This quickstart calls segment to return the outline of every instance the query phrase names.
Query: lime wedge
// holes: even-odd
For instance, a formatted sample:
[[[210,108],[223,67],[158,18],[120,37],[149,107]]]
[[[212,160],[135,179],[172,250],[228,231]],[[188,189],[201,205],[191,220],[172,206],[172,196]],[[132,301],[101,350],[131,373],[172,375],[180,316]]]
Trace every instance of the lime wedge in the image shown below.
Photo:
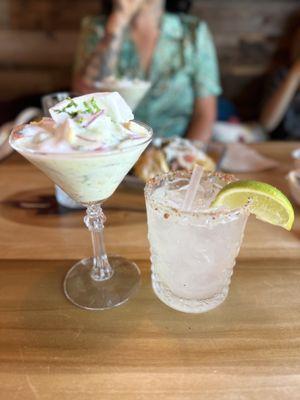
[[[255,181],[248,181],[243,181],[233,182],[225,186],[218,194],[212,203],[211,207],[225,206],[231,209],[239,208],[249,203],[249,211],[259,219],[274,225],[280,226],[288,230],[291,230],[294,220],[294,210],[288,198],[278,189],[266,183]]]

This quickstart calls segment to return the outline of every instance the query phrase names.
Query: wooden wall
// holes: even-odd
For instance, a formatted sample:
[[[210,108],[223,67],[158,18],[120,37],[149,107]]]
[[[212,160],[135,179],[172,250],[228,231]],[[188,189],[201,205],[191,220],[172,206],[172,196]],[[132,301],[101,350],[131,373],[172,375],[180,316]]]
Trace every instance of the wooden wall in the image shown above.
[[[88,14],[97,15],[101,8],[101,0],[0,0],[0,100],[19,97],[24,95],[48,92],[68,87],[81,17]],[[300,10],[300,0],[195,0],[193,12],[207,21],[213,31],[219,54],[224,92],[227,97],[239,100],[241,109],[250,115],[252,108],[251,102],[260,92],[260,79],[267,69],[289,18]]]

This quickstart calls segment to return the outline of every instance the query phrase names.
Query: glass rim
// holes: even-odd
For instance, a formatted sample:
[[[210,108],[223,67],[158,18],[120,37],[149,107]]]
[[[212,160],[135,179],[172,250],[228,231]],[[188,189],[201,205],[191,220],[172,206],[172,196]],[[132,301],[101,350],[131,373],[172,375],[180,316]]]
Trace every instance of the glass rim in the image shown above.
[[[242,213],[243,211],[249,213],[249,205],[248,203],[241,207],[232,210],[226,209],[221,209],[211,208],[195,211],[187,211],[183,210],[163,204],[158,201],[153,200],[151,196],[154,190],[163,182],[171,178],[178,178],[176,177],[188,178],[192,176],[192,171],[182,170],[176,170],[178,171],[173,171],[163,174],[158,175],[153,178],[149,179],[146,183],[144,191],[146,200],[152,207],[156,208],[160,208],[166,213],[174,216],[181,217],[198,217],[203,216],[217,218],[228,217]],[[217,177],[226,184],[233,182],[238,180],[234,175],[222,172],[216,171],[204,171],[204,174],[208,176],[215,176]]]
[[[116,155],[125,152],[129,152],[133,149],[151,142],[153,135],[153,129],[149,126],[141,122],[136,120],[131,120],[145,128],[149,132],[150,136],[146,137],[145,140],[139,142],[127,147],[117,149],[96,151],[92,150],[91,151],[55,152],[48,152],[36,150],[25,148],[21,148],[16,144],[17,140],[13,137],[18,131],[28,124],[22,124],[15,127],[12,131],[9,137],[9,143],[15,150],[24,155],[29,154],[33,156],[39,156],[41,157],[48,156],[56,158],[75,157],[91,157]]]
[[[74,93],[71,91],[57,91],[53,92],[47,93],[41,96],[41,99],[50,98],[61,95],[67,95],[67,96],[72,95],[74,95],[72,94],[77,95],[74,91]]]
[[[96,87],[101,88],[119,87],[126,88],[132,88],[133,85],[140,86],[144,86],[150,87],[152,83],[148,80],[144,80],[130,81],[130,84],[125,84],[128,82],[125,80],[121,80],[123,79],[114,82],[98,81],[95,82]],[[124,84],[121,83],[124,82]],[[133,83],[133,84],[131,83],[132,81]]]

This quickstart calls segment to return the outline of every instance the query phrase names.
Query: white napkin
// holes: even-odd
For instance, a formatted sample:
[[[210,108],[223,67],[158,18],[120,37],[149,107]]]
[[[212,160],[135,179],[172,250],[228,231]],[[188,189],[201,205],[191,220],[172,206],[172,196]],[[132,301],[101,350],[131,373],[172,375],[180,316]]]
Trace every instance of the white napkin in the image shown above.
[[[278,162],[274,160],[261,155],[255,150],[242,143],[232,143],[227,145],[227,149],[223,159],[220,166],[222,170],[235,173],[242,172],[257,172],[269,169],[275,168],[278,166]]]

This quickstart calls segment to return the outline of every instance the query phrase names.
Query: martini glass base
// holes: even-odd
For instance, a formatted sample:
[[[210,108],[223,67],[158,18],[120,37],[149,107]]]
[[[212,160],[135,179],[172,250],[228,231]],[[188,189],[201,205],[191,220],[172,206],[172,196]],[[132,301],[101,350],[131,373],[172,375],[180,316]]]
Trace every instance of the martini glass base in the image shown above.
[[[119,306],[127,301],[135,293],[139,286],[140,278],[140,271],[135,263],[118,256],[110,256],[108,259],[113,271],[111,278],[99,281],[92,279],[91,274],[93,266],[93,258],[86,258],[76,263],[68,272],[64,281],[64,292],[68,300],[78,307],[88,310],[104,310]]]

